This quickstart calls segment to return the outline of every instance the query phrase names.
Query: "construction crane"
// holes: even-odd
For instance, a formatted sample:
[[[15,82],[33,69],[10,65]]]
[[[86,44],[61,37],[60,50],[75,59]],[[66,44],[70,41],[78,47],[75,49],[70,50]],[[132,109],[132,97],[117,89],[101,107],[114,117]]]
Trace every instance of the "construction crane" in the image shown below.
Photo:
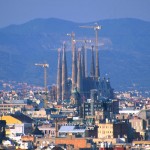
[[[88,73],[87,68],[87,49],[86,51],[87,46],[86,48],[87,43],[91,43],[92,41],[93,40],[88,40],[84,39],[86,40],[83,40],[79,39],[81,40],[76,40],[75,37],[75,33],[73,32],[71,33],[69,33],[66,35],[71,37],[71,39],[72,51],[76,50],[75,49],[75,43],[78,42],[83,42],[84,43],[85,53],[85,75],[87,78],[88,74],[87,76]]]
[[[35,66],[39,66],[44,68],[44,86],[46,97],[44,100],[44,108],[48,107],[47,106],[48,97],[47,94],[47,69],[49,66],[49,64],[44,63],[46,64],[40,64],[36,63]]]
[[[96,55],[96,77],[99,77],[99,62],[98,58],[99,60],[98,56],[99,58],[98,53],[98,31],[103,27],[99,26],[96,22],[95,26],[79,26],[82,28],[93,28],[95,31],[95,37],[96,35],[95,39],[95,43]]]
[[[95,43],[98,48],[98,30],[99,30],[103,27],[99,26],[96,22],[95,25],[96,26],[79,26],[82,28],[93,28],[95,30],[96,40],[95,42],[97,43]]]
[[[71,38],[72,50],[73,48],[73,43],[74,45],[73,41],[75,37],[75,33],[73,32],[71,33],[67,33],[67,36],[70,36]]]

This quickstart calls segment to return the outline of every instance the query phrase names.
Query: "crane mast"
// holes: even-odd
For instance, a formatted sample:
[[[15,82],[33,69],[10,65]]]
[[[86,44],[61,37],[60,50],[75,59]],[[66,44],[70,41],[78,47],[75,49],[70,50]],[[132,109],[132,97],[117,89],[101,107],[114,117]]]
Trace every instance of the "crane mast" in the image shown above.
[[[98,32],[101,28],[101,26],[99,26],[96,22],[95,26],[79,26],[82,28],[93,28],[95,31],[95,43],[96,57],[96,70],[95,75],[97,79],[100,75],[99,66],[99,58],[98,45]]]
[[[40,64],[36,63],[35,66],[39,66],[44,68],[44,88],[46,96],[46,98],[44,100],[44,108],[48,107],[47,106],[48,97],[47,92],[47,69],[49,66],[49,64],[44,63],[46,64]]]

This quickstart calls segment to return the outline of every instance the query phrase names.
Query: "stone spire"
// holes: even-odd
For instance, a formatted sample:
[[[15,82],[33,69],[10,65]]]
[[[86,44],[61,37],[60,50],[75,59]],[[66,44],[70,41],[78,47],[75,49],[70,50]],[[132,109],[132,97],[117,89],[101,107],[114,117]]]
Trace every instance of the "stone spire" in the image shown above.
[[[77,79],[77,89],[79,93],[82,92],[82,88],[83,84],[81,83],[83,82],[82,77],[81,62],[81,51],[79,48],[78,53],[78,66]]]
[[[72,44],[72,92],[76,86],[77,82],[77,62],[76,49],[75,42],[73,39]]]
[[[62,99],[61,95],[62,93],[62,83],[61,85],[62,81],[62,62],[61,53],[61,49],[58,49],[58,62],[57,75],[57,101]]]
[[[81,58],[82,63],[81,61],[82,67],[82,77],[84,80],[85,76],[85,48],[86,47],[82,46],[82,60]]]
[[[67,74],[67,69],[66,54],[66,50],[65,52],[66,48],[66,45],[64,41],[63,45],[63,49],[62,60],[62,100],[64,100],[67,96],[67,89],[68,91],[67,86],[68,88],[67,83],[67,77],[68,79]]]
[[[96,29],[95,27],[96,39],[95,47],[96,51],[96,67],[95,76],[98,80],[98,77],[100,77],[99,62],[99,57],[98,44],[98,30],[100,29],[98,25]]]
[[[95,69],[94,56],[94,46],[92,44],[91,55],[91,68],[90,73],[91,77],[95,77]]]

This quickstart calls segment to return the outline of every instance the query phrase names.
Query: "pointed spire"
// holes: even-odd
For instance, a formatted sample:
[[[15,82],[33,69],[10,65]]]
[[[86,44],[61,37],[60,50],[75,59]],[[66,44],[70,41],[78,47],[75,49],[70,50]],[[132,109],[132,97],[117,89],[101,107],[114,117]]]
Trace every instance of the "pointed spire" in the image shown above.
[[[61,100],[62,96],[61,98],[62,90],[62,83],[61,85],[62,81],[62,62],[61,53],[61,49],[58,49],[58,62],[57,75],[57,101],[60,100]]]
[[[91,77],[95,77],[95,69],[94,56],[94,46],[92,44],[91,55],[91,69],[90,73]]]
[[[65,48],[66,50],[66,45],[64,41],[63,45],[63,49],[62,64],[62,100],[64,100],[66,98],[67,94],[67,77],[68,79],[67,74],[67,66],[66,57],[66,53]]]
[[[77,62],[76,49],[75,41],[73,39],[72,44],[72,92],[76,86],[77,80]]]
[[[86,47],[82,46],[82,57],[81,61],[82,67],[82,77],[84,80],[85,76],[85,48]]]
[[[96,28],[95,27],[96,39],[95,47],[96,51],[96,67],[95,76],[98,80],[98,77],[100,77],[99,62],[99,57],[98,44],[98,30],[100,29],[99,26]]]
[[[85,56],[84,55],[85,59],[85,77],[88,77],[88,72],[87,59],[87,42],[91,42],[91,40],[87,41],[89,40],[85,40],[84,48],[85,54],[84,52]]]
[[[81,49],[79,49],[78,52],[78,66],[77,79],[77,88],[78,92],[82,92],[82,85],[83,87],[82,82],[83,82],[82,77],[81,63]]]

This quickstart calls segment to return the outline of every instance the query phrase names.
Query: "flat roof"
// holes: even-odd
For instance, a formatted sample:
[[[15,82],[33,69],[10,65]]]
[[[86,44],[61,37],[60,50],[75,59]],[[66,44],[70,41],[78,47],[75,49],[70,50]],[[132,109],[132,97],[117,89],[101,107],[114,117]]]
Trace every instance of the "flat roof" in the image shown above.
[[[76,129],[75,126],[61,126],[61,127],[58,132],[69,133],[67,132],[76,133],[84,133],[85,131],[85,129]]]

